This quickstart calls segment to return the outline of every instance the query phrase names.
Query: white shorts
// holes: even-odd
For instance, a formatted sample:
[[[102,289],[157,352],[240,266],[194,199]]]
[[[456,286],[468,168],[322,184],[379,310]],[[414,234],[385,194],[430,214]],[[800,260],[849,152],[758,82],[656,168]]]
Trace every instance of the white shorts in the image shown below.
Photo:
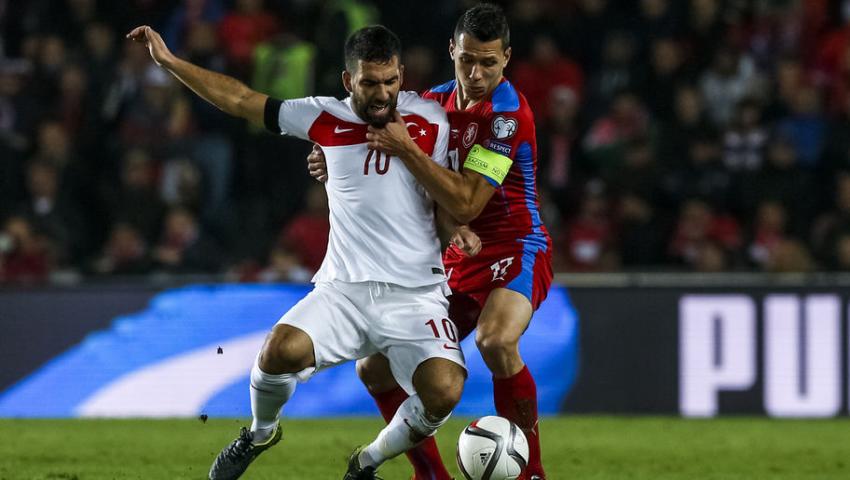
[[[444,294],[445,285],[438,284],[414,288],[409,288],[382,282],[350,283],[336,281],[317,283],[314,289],[283,316],[277,323],[293,326],[307,333],[313,342],[316,367],[300,373],[299,377],[303,382],[316,371],[380,352],[388,358],[394,378],[407,393],[413,394],[415,390],[412,383],[413,375],[419,364],[430,358],[445,358],[465,367],[464,357],[459,345],[456,327],[448,317],[448,302]]]

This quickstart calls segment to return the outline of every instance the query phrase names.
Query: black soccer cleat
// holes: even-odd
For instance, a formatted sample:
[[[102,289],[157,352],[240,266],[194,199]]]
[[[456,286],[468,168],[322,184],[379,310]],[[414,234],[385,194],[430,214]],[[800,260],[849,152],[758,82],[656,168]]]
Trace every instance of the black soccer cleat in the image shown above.
[[[365,446],[358,446],[349,457],[348,466],[348,470],[342,480],[383,480],[376,475],[376,469],[370,466],[362,467],[360,466],[359,455]]]
[[[264,443],[257,445],[252,443],[254,434],[244,427],[241,428],[239,436],[219,453],[212,465],[209,474],[209,480],[234,480],[239,478],[258,455],[280,441],[282,436],[281,427],[278,423],[272,436]]]

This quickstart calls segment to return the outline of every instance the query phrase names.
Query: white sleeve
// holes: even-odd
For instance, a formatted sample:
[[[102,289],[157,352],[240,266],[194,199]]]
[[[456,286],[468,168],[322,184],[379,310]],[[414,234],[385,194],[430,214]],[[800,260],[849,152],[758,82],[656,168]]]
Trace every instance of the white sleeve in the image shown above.
[[[310,97],[280,101],[270,97],[266,103],[265,122],[266,128],[274,133],[294,136],[302,139],[309,140],[308,133],[311,127],[323,110],[322,106],[316,97]]]
[[[450,131],[450,127],[445,114],[443,114],[441,118],[437,122],[438,130],[437,139],[434,148],[432,158],[436,163],[445,168],[450,168],[450,162],[448,156],[448,146]]]
[[[448,158],[448,147],[450,135],[450,128],[447,115],[442,106],[434,100],[421,98],[416,92],[404,91],[399,93],[398,108],[403,116],[410,114],[420,117],[432,127],[436,127],[435,140],[432,148],[419,145],[422,150],[431,150],[430,156],[434,162],[445,168],[449,168],[450,162]]]

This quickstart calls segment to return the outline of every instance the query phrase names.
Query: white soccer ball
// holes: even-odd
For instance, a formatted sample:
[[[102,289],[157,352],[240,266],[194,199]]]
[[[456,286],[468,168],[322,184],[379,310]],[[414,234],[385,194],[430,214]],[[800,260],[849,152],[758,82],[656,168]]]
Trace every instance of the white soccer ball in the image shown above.
[[[458,466],[467,480],[512,480],[518,478],[527,465],[529,453],[528,441],[521,429],[511,422],[504,418],[496,416],[485,416],[469,424],[460,435],[458,442],[457,455]]]

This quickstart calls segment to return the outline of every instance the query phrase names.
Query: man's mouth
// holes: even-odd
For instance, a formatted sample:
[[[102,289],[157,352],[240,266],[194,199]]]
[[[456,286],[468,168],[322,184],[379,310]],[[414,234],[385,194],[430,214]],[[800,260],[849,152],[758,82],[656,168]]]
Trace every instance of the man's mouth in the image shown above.
[[[377,115],[387,114],[389,110],[389,104],[385,103],[383,104],[374,104],[370,105],[368,109],[370,113]]]

